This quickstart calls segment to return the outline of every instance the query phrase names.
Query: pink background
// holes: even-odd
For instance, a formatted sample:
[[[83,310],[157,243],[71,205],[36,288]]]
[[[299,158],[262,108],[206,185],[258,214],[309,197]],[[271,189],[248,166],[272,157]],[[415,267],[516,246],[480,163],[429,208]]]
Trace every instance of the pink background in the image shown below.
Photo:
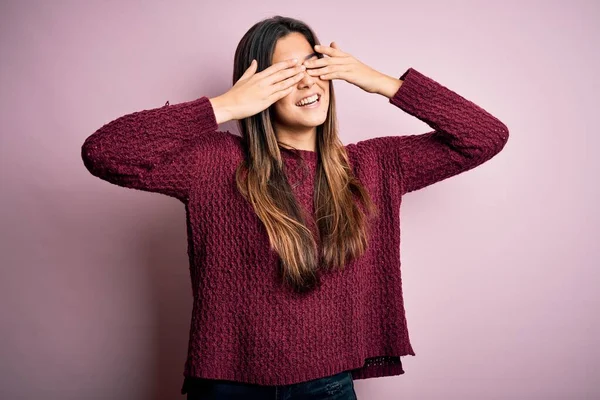
[[[293,2],[65,1],[2,1],[0,13],[1,72],[0,91],[1,138],[0,343],[0,399],[177,399],[179,394],[186,351],[192,297],[188,272],[184,205],[165,196],[120,188],[90,176],[82,164],[79,151],[84,139],[103,124],[125,113],[224,93],[230,86],[234,48],[246,30],[259,19],[281,13],[308,21],[325,45],[336,40],[342,49],[382,72],[397,77],[411,66],[481,106],[508,124],[511,136],[503,152],[481,167],[406,196],[402,208],[402,268],[408,323],[417,357],[403,357],[406,375],[354,381],[359,399],[591,399],[600,397],[599,233],[600,173],[598,124],[600,53],[599,2],[490,1],[372,1],[352,4],[346,1]],[[371,95],[343,81],[335,81],[342,141],[347,144],[371,137],[425,132],[429,126],[389,104],[383,96]]]

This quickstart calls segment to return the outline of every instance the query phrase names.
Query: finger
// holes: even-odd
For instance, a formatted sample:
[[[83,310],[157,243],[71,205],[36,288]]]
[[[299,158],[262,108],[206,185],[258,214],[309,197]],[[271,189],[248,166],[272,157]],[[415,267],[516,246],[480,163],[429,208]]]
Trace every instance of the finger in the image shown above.
[[[276,89],[272,94],[268,96],[269,100],[274,102],[292,92],[294,85],[302,79],[304,75],[304,71],[300,73],[295,75],[285,80],[280,82],[272,87]]]
[[[296,65],[296,66],[284,69],[265,78],[264,79],[264,83],[267,85],[272,85],[306,70],[306,67],[303,65]]]
[[[259,75],[262,79],[262,77],[266,77],[285,69],[294,66],[298,63],[298,59],[287,59],[289,60],[284,60],[277,63],[273,64],[257,74],[255,75]]]
[[[238,79],[234,85],[234,86],[243,81],[250,78],[256,71],[257,67],[257,62],[253,58],[250,65]]]
[[[309,69],[308,68],[307,73],[312,76],[317,76],[334,72],[340,70],[339,66],[335,65],[336,66],[328,66],[321,68]]]
[[[342,76],[340,71],[337,71],[327,74],[320,75],[319,78],[322,80],[342,79],[344,79]]]
[[[274,91],[278,91],[286,89],[300,81],[304,77],[305,73],[306,72],[302,71],[294,75],[271,86],[272,87]]]
[[[312,60],[308,60],[303,63],[307,68],[312,68],[323,67],[332,64],[343,64],[347,62],[346,58],[344,57],[329,57],[327,58],[321,58]]]
[[[289,88],[273,93],[269,98],[269,102],[273,103],[288,95],[292,93],[294,87],[290,86]]]
[[[340,50],[336,48],[331,47],[322,45],[315,45],[314,47],[317,52],[321,53],[334,57],[339,56],[337,57],[345,56],[346,54]]]
[[[348,72],[349,71],[338,66],[331,66],[333,67],[328,67],[317,69],[311,70],[307,70],[308,74],[312,76],[323,80],[330,79],[346,79],[345,77]]]
[[[247,78],[254,74],[255,70],[256,72],[257,63],[255,59],[254,58],[251,62],[250,66],[247,68],[243,75],[239,78],[240,80],[246,78]]]

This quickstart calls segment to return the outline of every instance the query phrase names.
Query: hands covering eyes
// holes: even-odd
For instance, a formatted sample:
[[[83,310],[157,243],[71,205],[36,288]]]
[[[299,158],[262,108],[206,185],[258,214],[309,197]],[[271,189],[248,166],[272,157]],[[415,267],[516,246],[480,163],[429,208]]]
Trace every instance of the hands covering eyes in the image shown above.
[[[341,51],[335,42],[331,42],[331,46],[315,45],[314,50],[328,57],[326,57],[304,61],[302,65],[306,66],[306,71],[309,75],[318,77],[324,80],[339,79],[344,80],[370,93],[374,93],[378,87],[378,83],[384,75],[363,63],[348,53]]]

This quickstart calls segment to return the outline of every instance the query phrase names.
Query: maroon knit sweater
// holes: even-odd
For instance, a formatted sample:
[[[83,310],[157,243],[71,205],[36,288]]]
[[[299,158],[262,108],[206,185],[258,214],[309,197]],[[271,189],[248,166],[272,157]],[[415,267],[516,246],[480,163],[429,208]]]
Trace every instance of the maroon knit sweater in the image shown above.
[[[504,147],[509,135],[507,127],[490,113],[414,69],[410,68],[400,77],[404,82],[389,102],[428,124],[434,130],[414,135],[376,137],[345,146],[354,174],[369,191],[381,214],[373,220],[368,250],[361,258],[346,265],[343,271],[330,272],[321,276],[321,286],[309,295],[298,295],[284,289],[277,270],[278,256],[270,247],[266,230],[250,205],[238,192],[235,183],[235,170],[243,158],[243,143],[240,137],[227,131],[219,131],[212,105],[207,97],[125,115],[106,124],[86,139],[82,147],[82,158],[87,169],[95,176],[120,186],[169,195],[184,202],[187,217],[188,251],[193,292],[193,308],[184,376],[226,380],[265,385],[288,385],[351,370],[354,379],[404,374],[399,356],[416,355],[410,343],[402,294],[400,260],[400,206],[403,195],[471,169],[492,158]],[[310,167],[308,176],[291,152],[281,147],[289,182],[303,182],[293,189],[301,205],[314,213],[313,186],[318,157],[317,152],[299,151]],[[186,392],[186,378],[181,392]]]

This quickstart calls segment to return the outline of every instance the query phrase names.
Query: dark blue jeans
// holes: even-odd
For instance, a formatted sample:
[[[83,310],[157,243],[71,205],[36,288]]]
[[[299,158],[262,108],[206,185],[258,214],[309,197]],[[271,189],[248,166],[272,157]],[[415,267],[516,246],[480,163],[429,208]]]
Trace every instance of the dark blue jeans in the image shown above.
[[[268,386],[249,384],[224,380],[217,380],[198,378],[191,380],[187,390],[187,400],[288,400],[357,400],[352,377],[351,371],[345,371],[334,375],[309,381],[288,385]]]

